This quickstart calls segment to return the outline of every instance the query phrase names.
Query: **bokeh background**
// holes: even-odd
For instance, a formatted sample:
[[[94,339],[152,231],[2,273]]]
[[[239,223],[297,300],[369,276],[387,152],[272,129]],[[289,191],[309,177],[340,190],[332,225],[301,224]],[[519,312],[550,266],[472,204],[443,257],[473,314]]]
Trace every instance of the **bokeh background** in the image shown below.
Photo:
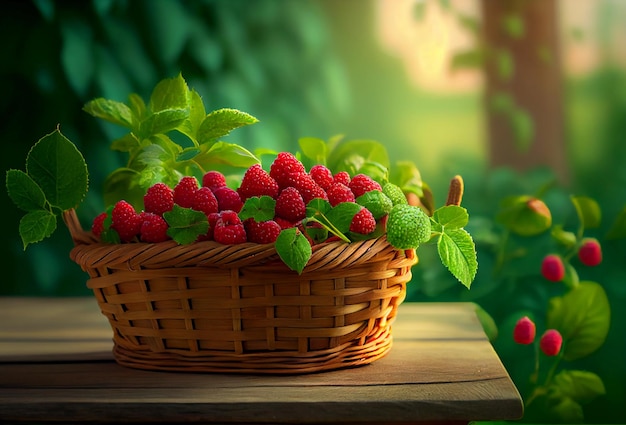
[[[78,213],[85,224],[102,209],[101,185],[107,174],[124,160],[108,147],[121,131],[88,115],[80,109],[89,100],[99,96],[124,102],[131,91],[147,98],[157,81],[182,73],[189,85],[201,94],[208,110],[231,106],[259,117],[260,123],[234,131],[227,139],[253,150],[260,147],[296,151],[299,137],[310,136],[326,139],[338,134],[385,143],[392,158],[414,160],[441,206],[451,177],[461,173],[467,186],[463,203],[471,215],[469,227],[478,248],[479,272],[470,292],[458,284],[440,264],[435,249],[424,246],[409,289],[409,301],[474,301],[490,314],[500,331],[493,343],[521,391],[527,386],[528,360],[509,337],[514,312],[527,311],[543,317],[549,299],[560,291],[540,276],[541,257],[554,248],[549,234],[512,241],[519,255],[503,265],[497,263],[497,251],[502,233],[495,218],[501,199],[512,194],[540,195],[552,212],[554,222],[575,229],[577,217],[568,196],[591,196],[602,210],[602,225],[590,233],[603,243],[604,261],[600,267],[580,269],[581,278],[601,282],[611,302],[612,324],[607,341],[597,352],[572,366],[601,375],[608,393],[585,406],[586,423],[626,423],[626,326],[626,246],[623,239],[605,237],[626,203],[626,3],[618,0],[251,0],[94,0],[90,1],[6,0],[0,5],[0,101],[1,169],[22,168],[29,149],[39,139],[59,126],[84,154],[90,168],[90,194]],[[1,255],[0,296],[87,296],[84,273],[69,260],[70,234],[60,229],[51,239],[24,250],[16,229],[21,216],[4,191],[0,191],[5,220]]]

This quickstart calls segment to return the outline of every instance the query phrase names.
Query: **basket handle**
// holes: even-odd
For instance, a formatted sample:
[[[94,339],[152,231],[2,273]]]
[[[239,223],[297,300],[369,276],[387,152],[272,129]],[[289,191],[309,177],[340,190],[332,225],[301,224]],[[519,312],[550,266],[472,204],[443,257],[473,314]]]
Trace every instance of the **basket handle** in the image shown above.
[[[75,245],[86,244],[90,244],[98,242],[97,238],[90,232],[83,230],[80,222],[74,209],[73,208],[63,212],[63,219],[69,231],[73,241]]]
[[[462,178],[460,175],[456,175],[451,181],[450,183],[448,195],[446,203],[446,206],[453,205],[460,206],[462,200],[464,189],[464,183]]]

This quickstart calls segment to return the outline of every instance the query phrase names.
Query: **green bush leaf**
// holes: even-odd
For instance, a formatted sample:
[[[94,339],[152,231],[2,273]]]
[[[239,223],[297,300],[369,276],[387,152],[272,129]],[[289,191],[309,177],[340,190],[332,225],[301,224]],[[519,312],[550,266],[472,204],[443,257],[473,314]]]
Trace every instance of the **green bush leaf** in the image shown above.
[[[247,168],[255,164],[260,163],[260,160],[252,153],[240,145],[223,142],[214,143],[207,152],[199,155],[194,160],[206,170],[210,169],[215,165],[224,165],[241,168]]]
[[[347,171],[353,176],[356,171],[360,169],[365,162],[377,163],[388,169],[390,165],[389,158],[386,147],[379,142],[372,140],[351,140],[340,143],[330,152],[327,161],[327,166],[335,172],[342,171]]]
[[[50,204],[63,210],[74,208],[84,199],[88,189],[88,177],[87,166],[83,157],[74,144],[70,141],[57,130],[39,140],[31,149],[26,159],[26,172],[42,190],[47,200]]]
[[[17,207],[25,211],[32,211],[45,209],[46,201],[45,195],[39,186],[32,179],[29,175],[22,171],[12,169],[7,171],[6,176],[6,183],[8,194]]]
[[[197,211],[190,208],[185,208],[175,205],[172,210],[164,213],[163,216],[169,226],[167,234],[179,244],[188,244],[193,242],[201,235],[206,234],[209,229],[209,225],[207,217],[203,212]]]
[[[577,212],[580,222],[584,229],[598,228],[601,223],[601,211],[598,203],[594,199],[587,197],[580,196],[571,198]]]
[[[194,141],[197,139],[197,132],[206,115],[205,108],[201,96],[194,90],[190,90],[190,96],[189,109],[190,111],[189,118],[182,123],[177,129]]]
[[[358,197],[356,200],[356,203],[363,206],[372,212],[373,216],[377,220],[390,212],[393,206],[393,203],[389,197],[388,197],[379,190],[371,190]]]
[[[560,393],[570,398],[579,403],[587,403],[600,396],[606,394],[606,390],[602,379],[594,373],[586,371],[576,370],[563,370],[555,376],[553,383]]]
[[[604,289],[597,283],[589,281],[583,281],[561,297],[555,297],[550,300],[547,315],[547,327],[559,330],[564,339],[564,359],[569,361],[578,359],[587,356],[596,350],[605,342],[610,326],[610,305]]]
[[[151,94],[150,100],[148,105],[151,112],[154,113],[170,110],[189,110],[189,90],[187,85],[181,74],[176,77],[162,80],[156,85]]]
[[[344,234],[348,232],[353,218],[363,207],[357,203],[349,202],[342,202],[334,207],[326,214],[326,218],[330,224],[340,232]]]
[[[281,259],[290,269],[295,271],[300,275],[308,262],[312,254],[311,245],[303,234],[296,228],[289,228],[281,231],[275,243],[275,247],[278,254]]]
[[[22,217],[19,224],[19,231],[23,244],[24,251],[29,244],[39,242],[53,234],[57,226],[57,219],[55,215],[49,211],[45,210],[37,210],[35,211],[31,211]]]
[[[499,212],[496,217],[497,221],[502,224],[514,233],[523,236],[532,236],[537,235],[549,229],[552,223],[551,213],[543,201],[529,196],[512,196],[502,200]]]
[[[442,262],[455,277],[465,286],[469,289],[477,271],[478,266],[475,246],[471,236],[468,232],[463,229],[444,229],[444,232],[439,236],[437,244],[439,256]]]
[[[111,149],[122,152],[130,152],[140,147],[140,142],[134,133],[127,133],[127,134],[113,141],[111,145]]]
[[[321,139],[313,137],[304,137],[300,138],[298,142],[303,155],[311,160],[315,164],[326,164],[328,153],[328,148],[325,142]]]
[[[97,98],[86,103],[83,108],[84,111],[95,117],[100,118],[111,123],[125,127],[129,129],[133,129],[133,115],[131,109],[126,104],[116,101],[103,98]]]
[[[259,197],[251,197],[246,200],[239,214],[240,219],[243,221],[252,217],[255,221],[260,222],[274,219],[276,202],[272,197],[264,195]]]
[[[562,225],[555,225],[552,229],[551,234],[552,238],[556,241],[562,245],[567,248],[571,248],[575,246],[577,242],[576,236],[573,232],[565,231]]]
[[[165,109],[149,115],[145,120],[141,122],[140,127],[139,134],[141,138],[147,138],[153,135],[170,132],[180,126],[189,116],[189,109]]]
[[[197,139],[198,143],[202,144],[211,142],[230,133],[233,130],[240,127],[256,123],[258,119],[244,112],[235,109],[223,108],[209,113],[204,119],[197,131]]]
[[[432,219],[444,229],[456,229],[463,228],[469,222],[469,215],[466,209],[462,207],[454,205],[439,207],[433,214]]]

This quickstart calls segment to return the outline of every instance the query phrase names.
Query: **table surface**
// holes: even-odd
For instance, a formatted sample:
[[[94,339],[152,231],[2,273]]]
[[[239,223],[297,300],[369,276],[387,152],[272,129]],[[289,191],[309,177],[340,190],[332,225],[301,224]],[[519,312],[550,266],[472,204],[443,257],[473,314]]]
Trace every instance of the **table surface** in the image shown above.
[[[473,420],[514,420],[523,417],[523,407],[520,395],[484,333],[471,303],[403,303],[393,326],[394,344],[387,356],[369,365],[341,370],[294,376],[243,375],[155,372],[126,368],[115,363],[112,354],[112,331],[93,298],[52,298],[0,297],[0,422],[125,422],[284,423],[466,423]]]

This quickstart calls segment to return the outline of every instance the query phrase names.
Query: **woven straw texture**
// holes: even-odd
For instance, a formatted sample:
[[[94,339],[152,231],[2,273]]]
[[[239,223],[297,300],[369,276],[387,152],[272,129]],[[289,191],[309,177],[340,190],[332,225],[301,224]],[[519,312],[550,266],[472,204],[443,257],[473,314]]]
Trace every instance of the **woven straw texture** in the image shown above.
[[[414,250],[400,251],[393,249],[384,237],[355,243],[334,242],[315,245],[313,255],[302,274],[291,271],[281,262],[272,245],[246,244],[227,246],[209,241],[180,246],[173,241],[155,244],[133,243],[115,245],[98,243],[90,232],[84,231],[72,209],[64,217],[75,244],[69,256],[90,275],[86,285],[93,290],[102,312],[108,319],[113,330],[115,360],[122,365],[142,369],[198,372],[307,373],[367,364],[384,356],[392,346],[391,324],[406,293],[406,283],[411,279],[411,267],[418,261]]]

